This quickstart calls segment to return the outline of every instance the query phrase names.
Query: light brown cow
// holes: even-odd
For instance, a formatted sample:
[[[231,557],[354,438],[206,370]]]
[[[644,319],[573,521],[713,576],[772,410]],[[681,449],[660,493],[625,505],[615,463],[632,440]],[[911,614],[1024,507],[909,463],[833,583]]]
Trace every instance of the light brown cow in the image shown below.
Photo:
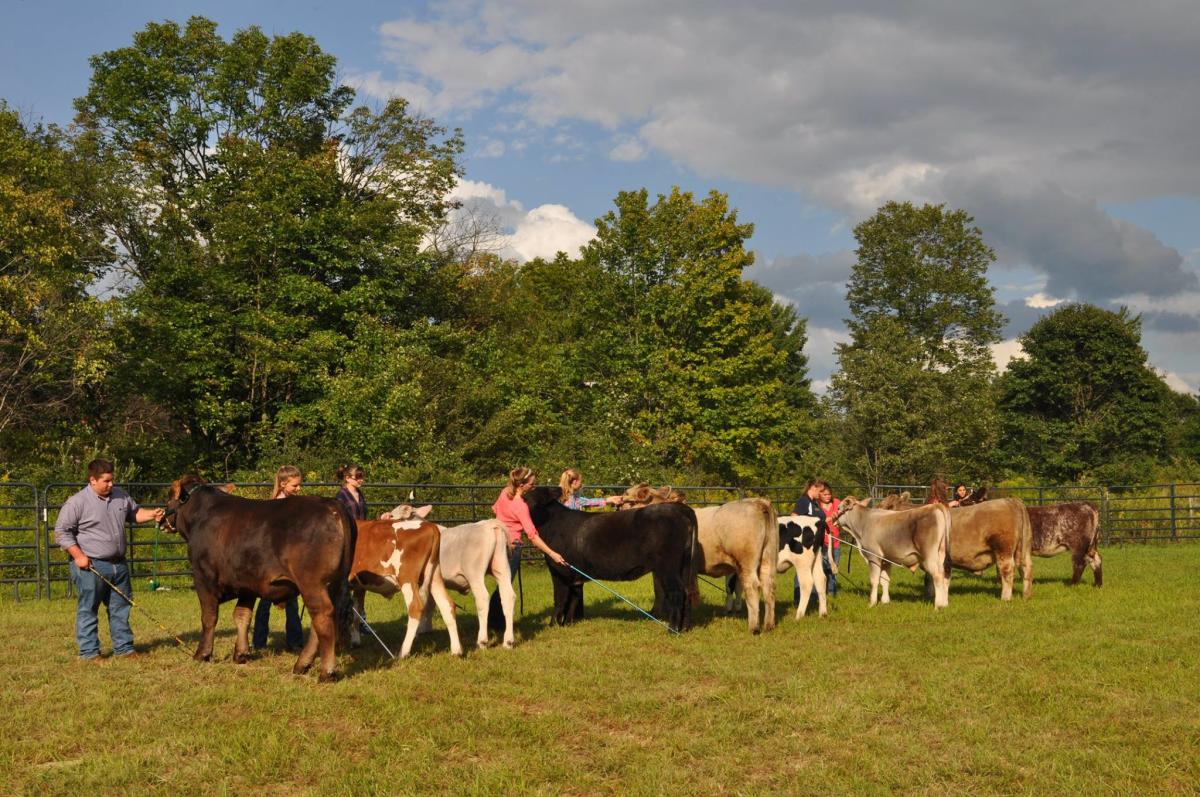
[[[1023,502],[1015,498],[999,498],[971,506],[951,508],[950,561],[954,568],[978,574],[995,564],[1001,584],[1001,600],[1011,600],[1015,573],[1019,568],[1023,582],[1022,597],[1029,598],[1032,587],[1032,548],[1030,518]]]
[[[870,566],[871,590],[868,605],[875,606],[882,587],[881,603],[890,603],[890,569],[894,563],[915,570],[922,568],[932,579],[934,604],[937,609],[948,606],[948,576],[946,562],[951,531],[950,510],[939,503],[901,512],[870,508],[870,498],[859,501],[848,495],[831,521],[837,523],[842,531],[854,537],[864,557]]]
[[[696,572],[711,576],[737,575],[740,588],[744,591],[749,632],[770,631],[775,627],[775,576],[780,536],[775,509],[769,501],[759,498],[747,498],[717,506],[696,508],[698,545],[694,562]],[[624,496],[623,507],[632,507],[665,502],[681,502],[682,495],[667,488],[653,490],[642,484],[629,489]],[[760,605],[763,610],[760,627]],[[694,592],[698,592],[698,587],[693,585]]]
[[[399,658],[408,657],[425,607],[431,594],[449,631],[452,655],[463,655],[454,614],[454,604],[446,589],[440,567],[440,532],[437,525],[423,520],[423,516],[407,520],[372,520],[359,522],[357,543],[349,578],[356,607],[361,614],[366,591],[372,591],[390,599],[398,591],[404,596],[407,605],[408,623]],[[352,625],[352,644],[360,643],[358,623]]]
[[[1093,572],[1094,586],[1102,586],[1101,558],[1097,548],[1099,524],[1099,513],[1095,506],[1086,502],[1073,502],[1039,507],[1028,507],[1032,533],[1032,553],[1040,557],[1050,557],[1069,550],[1072,554],[1073,572],[1070,584],[1078,584],[1085,566],[1090,566]]]

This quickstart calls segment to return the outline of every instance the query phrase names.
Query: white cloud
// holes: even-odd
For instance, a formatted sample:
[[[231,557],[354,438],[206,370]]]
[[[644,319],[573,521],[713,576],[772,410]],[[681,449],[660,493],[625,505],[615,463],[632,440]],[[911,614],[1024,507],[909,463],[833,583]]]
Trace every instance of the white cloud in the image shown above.
[[[595,228],[577,217],[569,208],[560,204],[544,204],[526,211],[521,202],[509,198],[505,190],[485,182],[460,179],[449,196],[463,203],[461,214],[493,219],[498,231],[496,246],[500,255],[523,262],[538,257],[551,258],[561,250],[572,256],[578,256],[578,249],[595,236]]]
[[[1169,371],[1161,374],[1168,386],[1177,392],[1188,394],[1197,394],[1197,388],[1183,379],[1184,378],[1173,372]]]
[[[557,204],[546,204],[533,209],[523,218],[509,238],[508,245],[519,260],[526,261],[536,257],[551,258],[561,250],[571,256],[578,256],[580,248],[595,236],[595,228],[576,217],[567,207]]]
[[[630,136],[618,136],[615,144],[609,152],[609,158],[614,161],[625,162],[639,161],[645,158],[647,154],[646,149],[636,137]]]
[[[1042,292],[1038,292],[1030,296],[1026,297],[1024,301],[1026,306],[1039,309],[1049,308],[1054,307],[1063,302],[1064,300],[1048,296]]]
[[[1004,371],[1012,359],[1023,355],[1023,349],[1019,341],[1015,339],[1008,339],[992,345],[991,348],[992,357],[998,371]]]
[[[506,152],[506,147],[503,141],[495,139],[487,139],[483,144],[476,154],[479,158],[498,158],[504,156]]]

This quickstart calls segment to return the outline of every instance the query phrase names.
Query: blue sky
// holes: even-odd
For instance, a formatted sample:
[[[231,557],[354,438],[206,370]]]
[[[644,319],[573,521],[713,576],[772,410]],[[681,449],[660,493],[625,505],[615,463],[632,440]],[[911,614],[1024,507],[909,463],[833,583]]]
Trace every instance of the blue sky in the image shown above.
[[[888,4],[848,2],[612,2],[456,0],[444,3],[120,2],[105,5],[7,0],[0,38],[0,97],[35,120],[68,122],[72,99],[86,92],[90,55],[126,45],[147,22],[201,14],[217,21],[224,36],[253,23],[271,34],[301,30],[338,58],[341,75],[369,103],[400,93],[425,114],[465,131],[468,147],[461,197],[505,226],[505,254],[522,258],[577,247],[620,189],[724,191],[744,221],[754,222],[757,264],[750,273],[809,317],[811,371],[820,386],[834,367],[833,346],[844,337],[844,282],[853,261],[851,228],[887,199],[942,202],[971,211],[1000,258],[989,275],[1011,323],[997,352],[1000,362],[1018,350],[1013,338],[1060,300],[1087,300],[1109,308],[1125,304],[1142,313],[1150,359],[1178,390],[1200,388],[1200,82],[1200,4],[1157,0],[1136,5],[1066,0],[1047,9],[1035,1],[1000,4],[958,0]]]

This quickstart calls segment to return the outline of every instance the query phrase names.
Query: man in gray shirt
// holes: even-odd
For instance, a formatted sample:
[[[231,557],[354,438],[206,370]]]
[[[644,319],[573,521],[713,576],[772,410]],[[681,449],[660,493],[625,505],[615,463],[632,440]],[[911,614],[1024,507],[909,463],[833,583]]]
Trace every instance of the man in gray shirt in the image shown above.
[[[127,596],[132,596],[130,572],[126,558],[125,523],[161,519],[164,511],[140,508],[127,493],[113,486],[113,463],[103,459],[96,459],[88,464],[88,485],[68,499],[61,508],[55,524],[55,541],[71,558],[71,576],[78,594],[76,618],[76,637],[81,661],[99,658],[98,611],[102,604],[107,606],[114,657],[127,656],[134,653],[134,639],[128,620],[131,604],[96,575],[101,575]]]

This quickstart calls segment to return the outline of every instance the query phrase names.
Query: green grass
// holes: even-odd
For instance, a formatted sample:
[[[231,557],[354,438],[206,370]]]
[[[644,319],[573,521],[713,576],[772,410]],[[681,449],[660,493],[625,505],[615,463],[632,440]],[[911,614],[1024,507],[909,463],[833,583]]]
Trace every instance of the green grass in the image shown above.
[[[865,594],[846,584],[829,617],[792,620],[790,574],[780,578],[781,624],[774,632],[752,639],[743,620],[720,617],[708,586],[696,631],[676,638],[593,586],[587,589],[590,619],[570,629],[548,626],[549,576],[539,567],[525,567],[525,614],[518,624],[518,646],[449,657],[445,632],[421,639],[411,660],[392,663],[374,646],[339,657],[345,680],[328,686],[290,675],[293,656],[272,652],[241,666],[232,664],[232,604],[224,605],[214,664],[196,664],[136,608],[132,616],[142,661],[76,662],[72,600],[0,602],[0,703],[4,732],[0,739],[0,793],[29,794],[660,794],[901,793],[972,794],[1196,794],[1200,780],[1200,593],[1195,584],[1200,545],[1105,548],[1105,588],[1065,587],[1069,559],[1036,560],[1034,598],[1001,605],[993,579],[955,575],[949,610],[939,613],[918,598],[920,585],[907,571],[893,581],[894,603],[867,610]],[[193,645],[200,625],[194,595],[178,590],[137,596],[153,616]],[[394,650],[403,636],[402,604],[371,597],[368,616]],[[458,596],[463,642],[473,640],[476,623],[470,597]],[[648,608],[651,585],[645,580],[616,587]],[[848,575],[864,585],[865,566],[859,558]]]

